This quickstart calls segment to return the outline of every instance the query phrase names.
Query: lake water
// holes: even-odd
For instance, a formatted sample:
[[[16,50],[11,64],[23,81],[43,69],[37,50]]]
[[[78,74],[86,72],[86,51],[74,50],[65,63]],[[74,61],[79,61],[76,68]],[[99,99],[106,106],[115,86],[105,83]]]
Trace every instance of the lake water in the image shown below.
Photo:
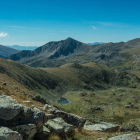
[[[68,104],[69,102],[66,98],[62,97],[58,100],[59,105],[60,104]]]

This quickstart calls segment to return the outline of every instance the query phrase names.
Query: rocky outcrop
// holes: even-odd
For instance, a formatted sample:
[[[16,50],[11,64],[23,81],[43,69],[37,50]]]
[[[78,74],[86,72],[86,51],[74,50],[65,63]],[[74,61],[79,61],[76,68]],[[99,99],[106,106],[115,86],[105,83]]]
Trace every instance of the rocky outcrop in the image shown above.
[[[86,130],[90,130],[90,131],[94,130],[97,131],[110,132],[114,132],[118,131],[119,127],[118,125],[114,125],[114,124],[104,122],[97,124],[93,124],[89,122],[86,122],[84,126],[85,131]]]
[[[83,127],[86,121],[85,119],[81,117],[74,114],[69,113],[66,119],[65,119],[67,123],[68,123],[80,128],[81,127]]]
[[[37,132],[36,127],[34,124],[28,124],[24,125],[20,125],[12,128],[12,130],[19,132],[22,136],[23,138],[23,140],[32,140],[32,139],[36,133]]]
[[[23,111],[23,106],[21,105],[17,102],[11,98],[7,96],[0,96],[0,119],[3,119],[9,121],[7,120],[12,120],[14,118],[22,111]]]
[[[74,126],[67,123],[61,118],[56,118],[52,120],[48,120],[46,124],[45,122],[45,126],[49,128],[52,132],[60,135],[67,135],[71,136],[69,135],[73,136],[75,131],[74,128]]]
[[[16,135],[18,132],[23,136],[23,140],[32,140],[33,136],[34,138],[35,133],[39,133],[43,131],[43,127],[45,119],[45,113],[34,107],[33,109],[27,108],[27,107],[20,104],[16,101],[10,97],[6,96],[0,96],[0,126],[6,127],[10,127],[12,129],[16,131]],[[13,138],[12,140],[14,140]],[[15,132],[14,133],[15,135]]]
[[[107,140],[137,140],[137,137],[133,134],[125,134],[123,135],[122,135],[110,138]]]
[[[6,127],[0,127],[0,140],[23,140],[21,134],[20,134],[16,131],[14,131]]]

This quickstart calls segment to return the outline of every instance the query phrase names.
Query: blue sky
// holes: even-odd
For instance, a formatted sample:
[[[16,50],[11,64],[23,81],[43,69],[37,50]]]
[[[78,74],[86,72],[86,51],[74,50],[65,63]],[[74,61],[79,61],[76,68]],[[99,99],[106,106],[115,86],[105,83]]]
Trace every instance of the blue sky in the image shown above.
[[[0,44],[5,45],[14,45],[14,44],[30,46],[40,46],[50,41],[56,41],[66,39],[67,37],[71,37],[75,39],[86,43],[99,42],[112,42],[127,41],[131,39],[138,38],[140,37],[140,8],[139,10],[140,1],[138,0],[92,0],[0,0]]]

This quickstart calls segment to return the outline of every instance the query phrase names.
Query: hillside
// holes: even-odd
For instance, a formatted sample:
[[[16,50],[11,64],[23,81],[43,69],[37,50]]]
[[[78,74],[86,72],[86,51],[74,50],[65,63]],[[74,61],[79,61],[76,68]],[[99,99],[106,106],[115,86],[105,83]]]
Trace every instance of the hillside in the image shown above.
[[[16,50],[11,48],[0,45],[0,58],[9,57],[10,55],[18,53],[19,51]]]
[[[74,63],[65,65],[59,68],[34,68],[9,60],[4,59],[0,59],[0,72],[1,74],[5,74],[7,76],[11,79],[11,78],[22,85],[26,88],[33,91],[38,94],[40,94],[45,97],[49,97],[50,99],[54,96],[58,97],[63,95],[64,94],[68,91],[79,90],[79,89],[96,90],[107,89],[111,88],[115,86],[118,87],[129,86],[135,83],[139,83],[140,79],[134,75],[129,73],[123,72],[116,72],[103,65],[99,65],[99,64],[93,62],[84,64],[85,65],[81,65]]]
[[[22,51],[16,54],[9,56],[12,60],[21,62],[21,63],[29,65],[33,67],[58,67],[64,64],[69,63],[77,62],[78,63],[84,63],[92,61],[95,61],[101,64],[108,65],[106,66],[112,67],[117,65],[121,65],[135,58],[135,55],[130,53],[132,49],[132,51],[135,49],[139,49],[140,39],[135,39],[127,42],[111,43],[102,44],[94,45],[87,45],[71,38],[68,38],[68,39],[56,42],[50,42],[40,47],[33,51]]]

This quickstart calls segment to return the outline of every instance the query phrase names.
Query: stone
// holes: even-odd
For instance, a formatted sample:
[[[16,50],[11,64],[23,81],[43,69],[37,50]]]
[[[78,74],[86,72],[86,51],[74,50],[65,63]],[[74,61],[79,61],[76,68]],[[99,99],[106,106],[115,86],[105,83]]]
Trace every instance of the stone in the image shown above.
[[[34,140],[48,140],[49,134],[50,136],[50,131],[47,127],[43,126],[43,131],[38,133],[37,132],[34,138]]]
[[[48,110],[49,112],[53,114],[56,110],[59,110],[57,108],[51,105],[45,104],[45,105],[43,109],[44,111]]]
[[[55,110],[53,114],[54,114],[55,117],[67,118],[68,117],[68,113],[64,111],[59,110]]]
[[[56,117],[52,114],[45,114],[45,118],[44,120],[45,124],[49,119],[54,119]]]
[[[6,127],[0,127],[0,140],[23,140],[21,135],[16,131],[14,131]]]
[[[64,130],[64,133],[68,135],[72,135],[70,136],[74,135],[75,129],[74,131],[74,126],[67,123],[61,118],[56,118],[52,120],[54,121],[54,122],[62,126]]]
[[[45,124],[45,126],[51,130],[51,132],[58,134],[62,134],[64,131],[62,126],[51,120],[48,120]]]
[[[46,104],[46,101],[43,97],[39,96],[36,96],[32,97],[32,101],[33,100],[43,103],[41,104]]]
[[[140,140],[140,136],[139,137],[138,135],[137,140]]]
[[[125,134],[123,135],[117,136],[107,139],[110,140],[137,140],[136,136],[133,134]]]
[[[109,123],[104,122],[97,124],[93,124],[89,122],[86,122],[84,126],[84,129],[87,130],[92,130],[99,131],[110,132],[114,132],[118,131],[119,127],[120,126]]]
[[[47,135],[51,134],[50,133],[50,131],[47,127],[43,126],[43,132]]]
[[[22,111],[23,111],[23,106],[21,105],[15,100],[10,97],[6,96],[0,96],[0,119],[9,120],[13,119],[14,118]]]
[[[85,119],[77,115],[69,113],[67,117],[65,119],[66,122],[80,128],[83,127],[86,121]]]
[[[6,86],[8,84],[6,82],[2,82],[2,85]]]
[[[42,131],[44,122],[45,120],[45,113],[40,110],[39,109],[34,107],[35,108],[31,109],[27,107],[20,104],[16,101],[10,97],[6,96],[0,96],[0,126],[12,127],[20,125],[29,124],[35,124],[36,126],[37,132]]]
[[[37,127],[33,124],[27,124],[25,125],[20,125],[12,128],[12,130],[19,132],[22,136],[23,138],[23,140],[32,140],[37,131],[36,128]]]

